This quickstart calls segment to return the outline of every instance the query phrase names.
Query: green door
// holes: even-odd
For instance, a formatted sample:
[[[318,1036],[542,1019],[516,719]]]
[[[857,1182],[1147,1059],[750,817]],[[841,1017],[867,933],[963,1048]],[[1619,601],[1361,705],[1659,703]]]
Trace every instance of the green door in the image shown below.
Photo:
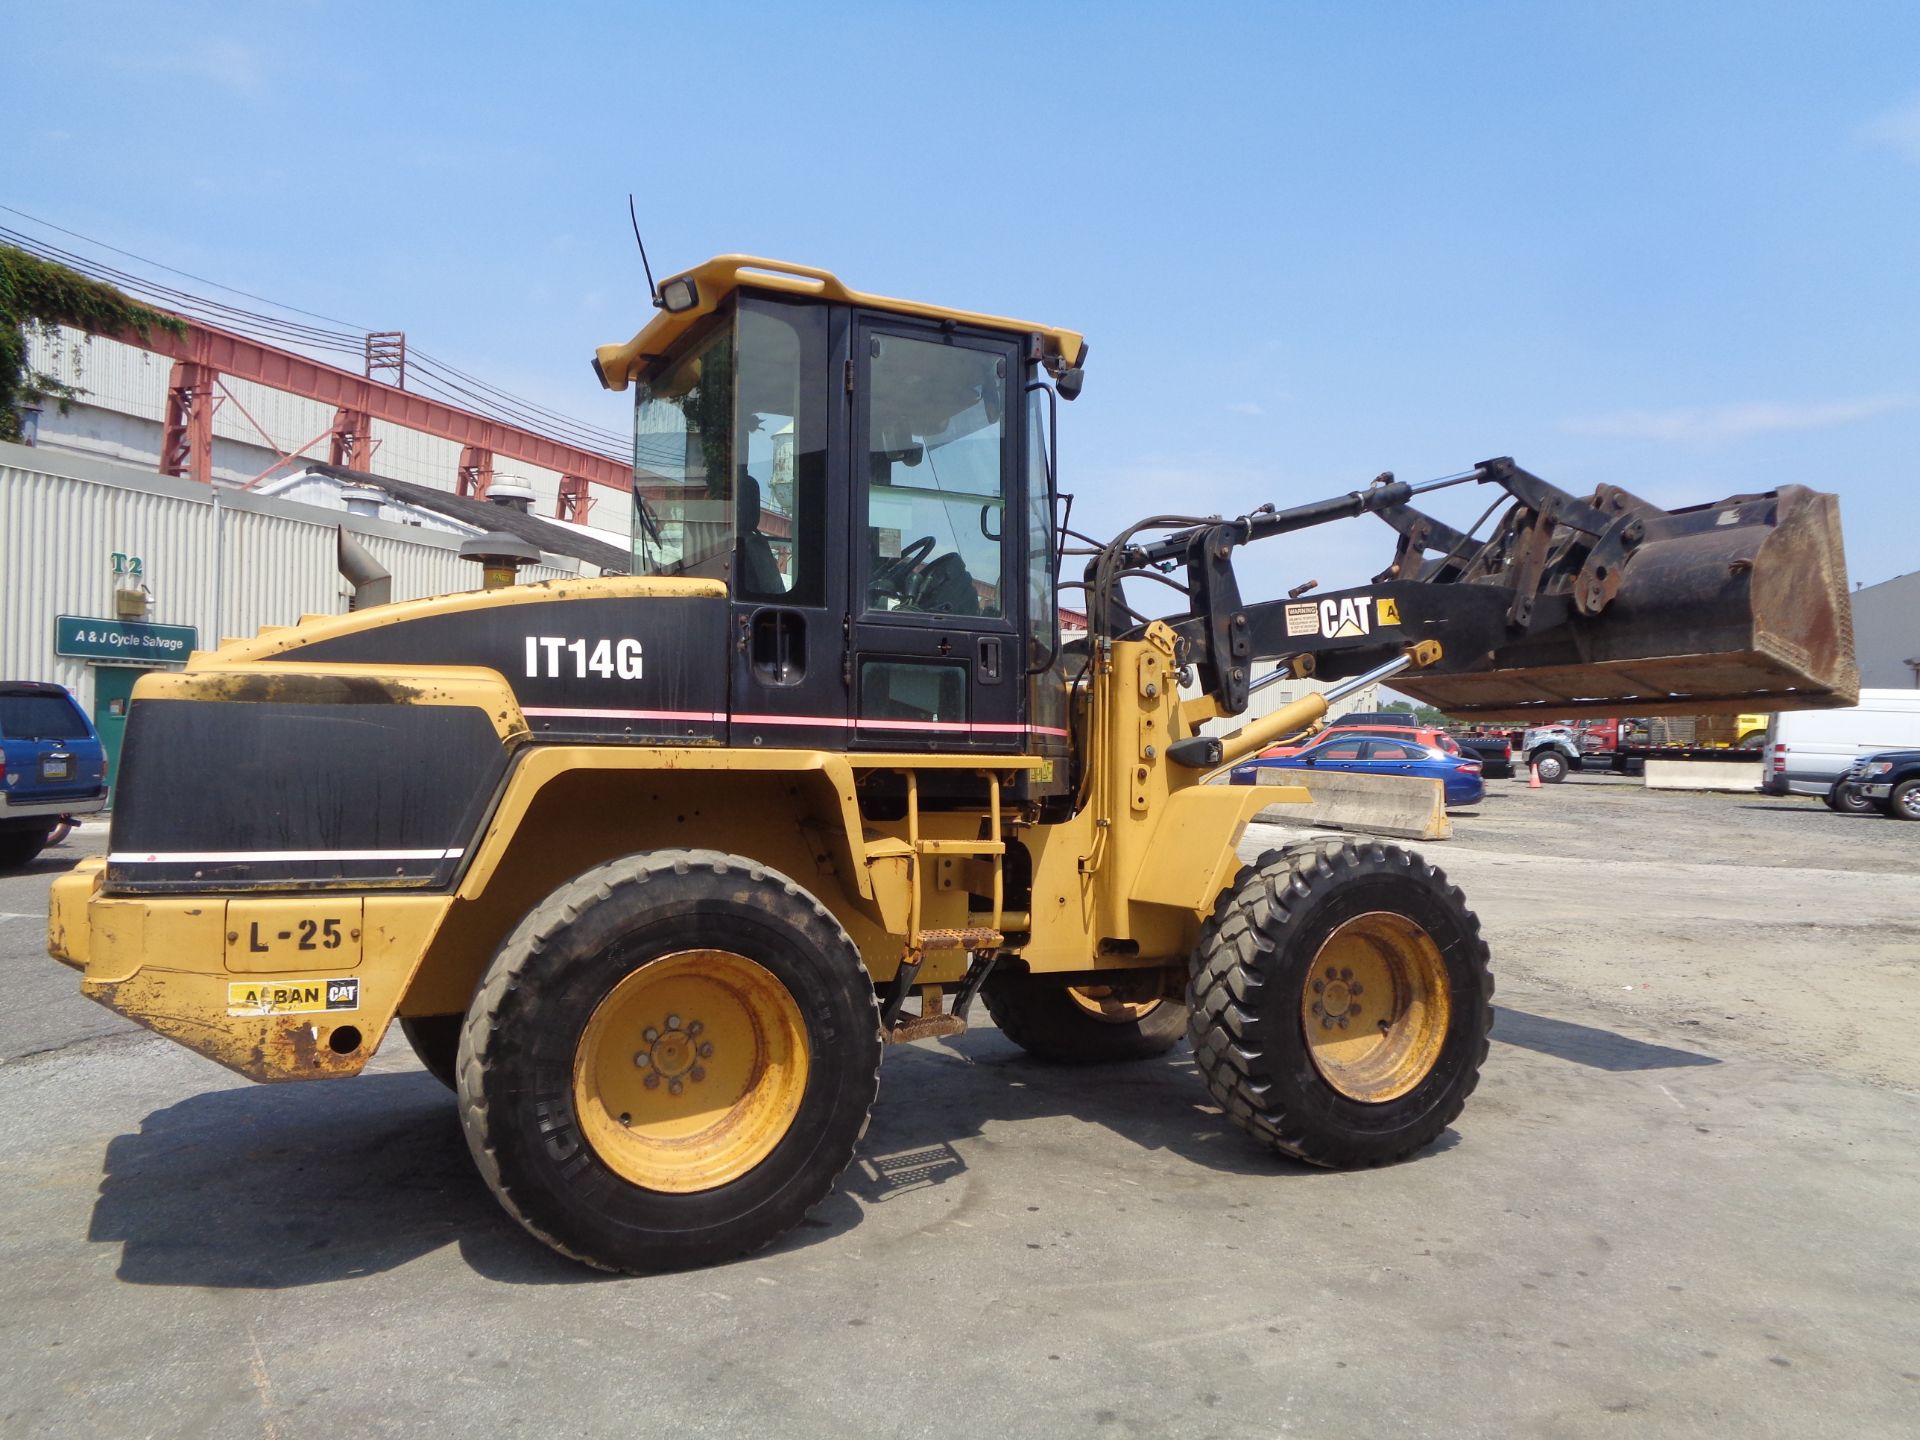
[[[144,671],[140,668],[121,666],[94,666],[93,670],[94,688],[93,721],[102,743],[107,761],[110,786],[117,786],[121,750],[130,696],[134,683]],[[110,787],[108,803],[112,804],[112,791]]]

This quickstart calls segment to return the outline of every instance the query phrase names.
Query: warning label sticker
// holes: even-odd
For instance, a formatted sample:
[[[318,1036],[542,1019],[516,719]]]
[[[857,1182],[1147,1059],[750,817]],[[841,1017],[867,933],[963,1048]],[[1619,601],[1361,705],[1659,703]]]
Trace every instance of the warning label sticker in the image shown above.
[[[1320,634],[1319,606],[1315,603],[1309,603],[1288,604],[1285,609],[1286,634],[1290,637]]]

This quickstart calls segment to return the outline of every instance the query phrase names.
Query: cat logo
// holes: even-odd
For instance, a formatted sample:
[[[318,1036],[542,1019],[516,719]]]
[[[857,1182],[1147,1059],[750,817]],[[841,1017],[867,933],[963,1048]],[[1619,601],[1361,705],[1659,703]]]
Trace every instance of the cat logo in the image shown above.
[[[1364,637],[1371,633],[1371,619],[1369,597],[1351,597],[1338,599],[1330,598],[1319,602],[1321,629],[1326,638],[1335,639]]]

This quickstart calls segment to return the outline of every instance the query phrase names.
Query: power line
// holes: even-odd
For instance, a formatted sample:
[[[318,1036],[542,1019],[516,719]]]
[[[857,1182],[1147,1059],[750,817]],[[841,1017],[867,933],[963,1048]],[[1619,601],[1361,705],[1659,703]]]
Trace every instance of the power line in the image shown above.
[[[259,340],[357,357],[364,357],[367,329],[331,317],[285,304],[127,251],[1,203],[1,210],[96,247],[280,310],[327,322],[329,330],[204,297],[143,277],[2,226],[0,237],[43,259],[63,264],[183,314]],[[606,458],[628,461],[629,437],[617,431],[582,421],[493,385],[427,353],[409,348],[406,359],[422,385],[451,404],[600,453],[612,451]]]
[[[294,307],[155,261],[50,222],[8,205],[0,204],[0,209],[89,244],[166,271],[253,300],[364,333],[371,328]]]

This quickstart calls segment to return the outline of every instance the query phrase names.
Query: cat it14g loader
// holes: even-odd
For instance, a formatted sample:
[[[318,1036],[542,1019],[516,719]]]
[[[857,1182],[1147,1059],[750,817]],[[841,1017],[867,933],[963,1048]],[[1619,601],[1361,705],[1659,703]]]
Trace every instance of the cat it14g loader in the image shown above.
[[[977,1000],[1032,1055],[1070,1064],[1155,1056],[1186,1038],[1210,1094],[1255,1143],[1324,1166],[1371,1166],[1426,1146],[1460,1113],[1488,1048],[1489,952],[1459,892],[1418,855],[1365,839],[1290,847],[1243,866],[1234,849],[1252,812],[1307,792],[1206,783],[1277,737],[1312,727],[1343,688],[1382,679],[1453,714],[1513,718],[1847,705],[1857,691],[1835,501],[1797,486],[1668,513],[1610,485],[1579,499],[1500,458],[1423,486],[1382,479],[1328,501],[1242,516],[1158,515],[1100,545],[1071,533],[1058,510],[1053,401],[1079,393],[1086,345],[1072,331],[857,293],[820,269],[729,255],[665,281],[650,324],[594,361],[603,385],[637,390],[632,576],[518,586],[304,619],[141,678],[132,701],[109,850],[54,883],[49,945],[94,999],[258,1081],[357,1073],[396,1021],[429,1070],[455,1089],[477,1166],[508,1211],[555,1249],[600,1267],[644,1271],[722,1261],[768,1243],[828,1192],[864,1133],[885,1043],[959,1033]],[[1247,603],[1234,579],[1240,546],[1368,512],[1399,533],[1391,564],[1358,588]],[[1480,539],[1410,508],[1423,489],[1492,486],[1502,518]],[[1201,723],[1244,713],[1259,670],[1342,683],[1216,738]],[[1056,589],[1075,589],[1090,633],[1063,644]],[[1063,552],[1086,560],[1072,587],[1058,580]]]

